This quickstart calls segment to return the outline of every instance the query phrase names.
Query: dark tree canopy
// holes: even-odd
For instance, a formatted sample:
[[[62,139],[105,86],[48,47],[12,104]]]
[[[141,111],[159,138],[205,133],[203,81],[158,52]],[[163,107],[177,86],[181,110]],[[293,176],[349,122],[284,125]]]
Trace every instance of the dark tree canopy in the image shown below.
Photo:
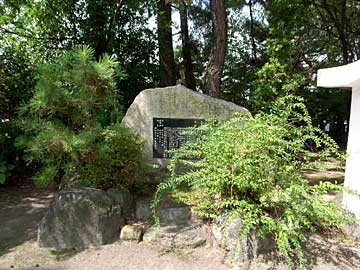
[[[317,69],[346,64],[360,59],[360,2],[356,0],[196,0],[162,0],[156,1],[134,0],[28,0],[24,1],[2,0],[0,6],[0,145],[1,149],[0,162],[17,163],[23,153],[14,150],[14,140],[20,133],[15,124],[18,108],[32,97],[38,76],[37,66],[42,63],[51,63],[57,58],[78,45],[87,45],[94,49],[96,59],[100,60],[105,53],[113,56],[121,67],[115,71],[122,74],[115,81],[118,100],[123,109],[128,108],[137,94],[143,89],[181,83],[194,90],[225,99],[248,108],[254,114],[268,111],[272,103],[279,97],[289,94],[294,94],[304,97],[314,124],[329,133],[342,147],[346,147],[347,129],[350,107],[350,92],[334,89],[320,89],[315,86]]]

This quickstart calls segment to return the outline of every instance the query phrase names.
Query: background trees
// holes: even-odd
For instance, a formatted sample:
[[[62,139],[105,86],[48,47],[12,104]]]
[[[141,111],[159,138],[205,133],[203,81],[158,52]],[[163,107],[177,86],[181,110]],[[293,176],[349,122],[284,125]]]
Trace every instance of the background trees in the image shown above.
[[[29,100],[32,96],[38,76],[36,67],[39,63],[48,62],[77,45],[87,44],[93,48],[98,60],[104,52],[114,56],[122,68],[115,71],[123,74],[116,81],[118,100],[123,108],[127,108],[138,93],[145,88],[183,83],[192,89],[225,99],[247,107],[254,113],[268,110],[271,103],[278,97],[290,93],[302,96],[308,106],[315,125],[326,131],[344,148],[346,144],[347,121],[349,112],[350,92],[333,89],[319,89],[315,87],[316,71],[320,68],[348,63],[359,59],[360,3],[355,0],[271,0],[193,0],[161,0],[157,1],[133,0],[71,0],[67,1],[53,0],[28,0],[24,1],[0,0],[0,9],[0,159],[10,164],[22,161],[15,156],[22,156],[13,147],[15,138],[20,132],[14,125],[19,105]]]

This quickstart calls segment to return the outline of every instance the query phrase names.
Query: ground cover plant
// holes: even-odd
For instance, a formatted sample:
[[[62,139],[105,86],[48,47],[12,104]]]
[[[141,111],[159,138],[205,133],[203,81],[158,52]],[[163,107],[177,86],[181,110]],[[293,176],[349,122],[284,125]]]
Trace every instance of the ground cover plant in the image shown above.
[[[26,159],[29,163],[37,165],[40,169],[34,178],[36,183],[44,186],[57,179],[75,182],[87,186],[105,189],[112,187],[132,188],[141,178],[142,167],[144,163],[142,157],[142,142],[139,137],[133,134],[120,124],[121,115],[114,78],[120,69],[117,62],[112,58],[106,55],[102,56],[99,61],[95,61],[93,49],[83,46],[64,54],[54,63],[41,65],[39,69],[39,77],[34,96],[29,103],[21,106],[19,124],[27,135],[17,138],[17,146],[25,149]]]
[[[154,197],[152,206],[155,210],[159,201],[164,194],[188,191],[186,195],[176,197],[191,206],[195,212],[206,218],[214,218],[224,211],[230,211],[229,219],[241,215],[244,227],[239,232],[239,237],[247,233],[255,227],[260,235],[271,233],[275,239],[277,248],[290,265],[295,261],[297,266],[302,266],[304,259],[301,244],[306,238],[306,232],[313,232],[319,228],[334,227],[340,228],[344,222],[350,222],[351,218],[345,215],[340,207],[332,202],[325,201],[322,196],[330,190],[340,190],[342,186],[322,181],[316,185],[311,185],[301,176],[302,169],[316,166],[316,161],[329,159],[338,155],[336,143],[320,130],[312,126],[311,119],[301,98],[289,96],[276,100],[270,113],[260,113],[252,117],[248,114],[237,114],[227,121],[208,121],[203,125],[187,132],[198,139],[189,142],[175,152],[169,166],[171,177],[165,182],[160,184]],[[316,152],[309,150],[316,148]],[[294,258],[291,254],[296,254]]]

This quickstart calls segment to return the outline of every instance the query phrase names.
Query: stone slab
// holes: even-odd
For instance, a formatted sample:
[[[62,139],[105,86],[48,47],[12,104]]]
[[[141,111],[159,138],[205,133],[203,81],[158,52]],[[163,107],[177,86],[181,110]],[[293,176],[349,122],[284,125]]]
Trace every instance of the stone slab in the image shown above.
[[[148,89],[141,92],[135,99],[133,103],[129,108],[122,122],[126,126],[133,131],[141,136],[145,143],[144,148],[146,159],[151,163],[156,164],[162,169],[166,167],[168,163],[168,158],[154,158],[153,145],[153,118],[185,119],[207,119],[211,118],[220,120],[224,120],[231,116],[234,112],[244,112],[248,113],[248,110],[233,103],[211,97],[191,90],[181,85],[163,88]]]

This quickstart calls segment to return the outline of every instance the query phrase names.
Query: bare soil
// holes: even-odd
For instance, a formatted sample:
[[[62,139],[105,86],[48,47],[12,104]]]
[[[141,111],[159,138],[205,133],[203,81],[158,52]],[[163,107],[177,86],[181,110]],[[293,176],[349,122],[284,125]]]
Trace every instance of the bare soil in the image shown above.
[[[39,248],[36,241],[37,235],[37,226],[44,215],[53,196],[54,192],[46,189],[38,189],[32,186],[24,186],[0,189],[0,270],[11,269],[28,270],[32,269],[53,270],[95,270],[108,269],[135,270],[139,269],[148,270],[220,270],[231,269],[229,255],[215,245],[199,248],[191,252],[181,252],[162,253],[155,247],[149,246],[143,243],[127,242],[117,242],[113,244],[88,249],[80,251],[70,250],[57,251],[49,249]],[[325,236],[311,236],[311,240],[305,245],[306,255],[306,268],[315,270],[360,269],[360,244],[346,238],[340,234],[335,233]],[[261,257],[249,263],[234,266],[235,269],[251,269],[256,270],[287,269],[281,259],[275,254]],[[317,181],[324,178],[331,179],[344,177],[342,173],[311,171],[311,176]],[[331,199],[338,199],[339,194],[329,195]]]

